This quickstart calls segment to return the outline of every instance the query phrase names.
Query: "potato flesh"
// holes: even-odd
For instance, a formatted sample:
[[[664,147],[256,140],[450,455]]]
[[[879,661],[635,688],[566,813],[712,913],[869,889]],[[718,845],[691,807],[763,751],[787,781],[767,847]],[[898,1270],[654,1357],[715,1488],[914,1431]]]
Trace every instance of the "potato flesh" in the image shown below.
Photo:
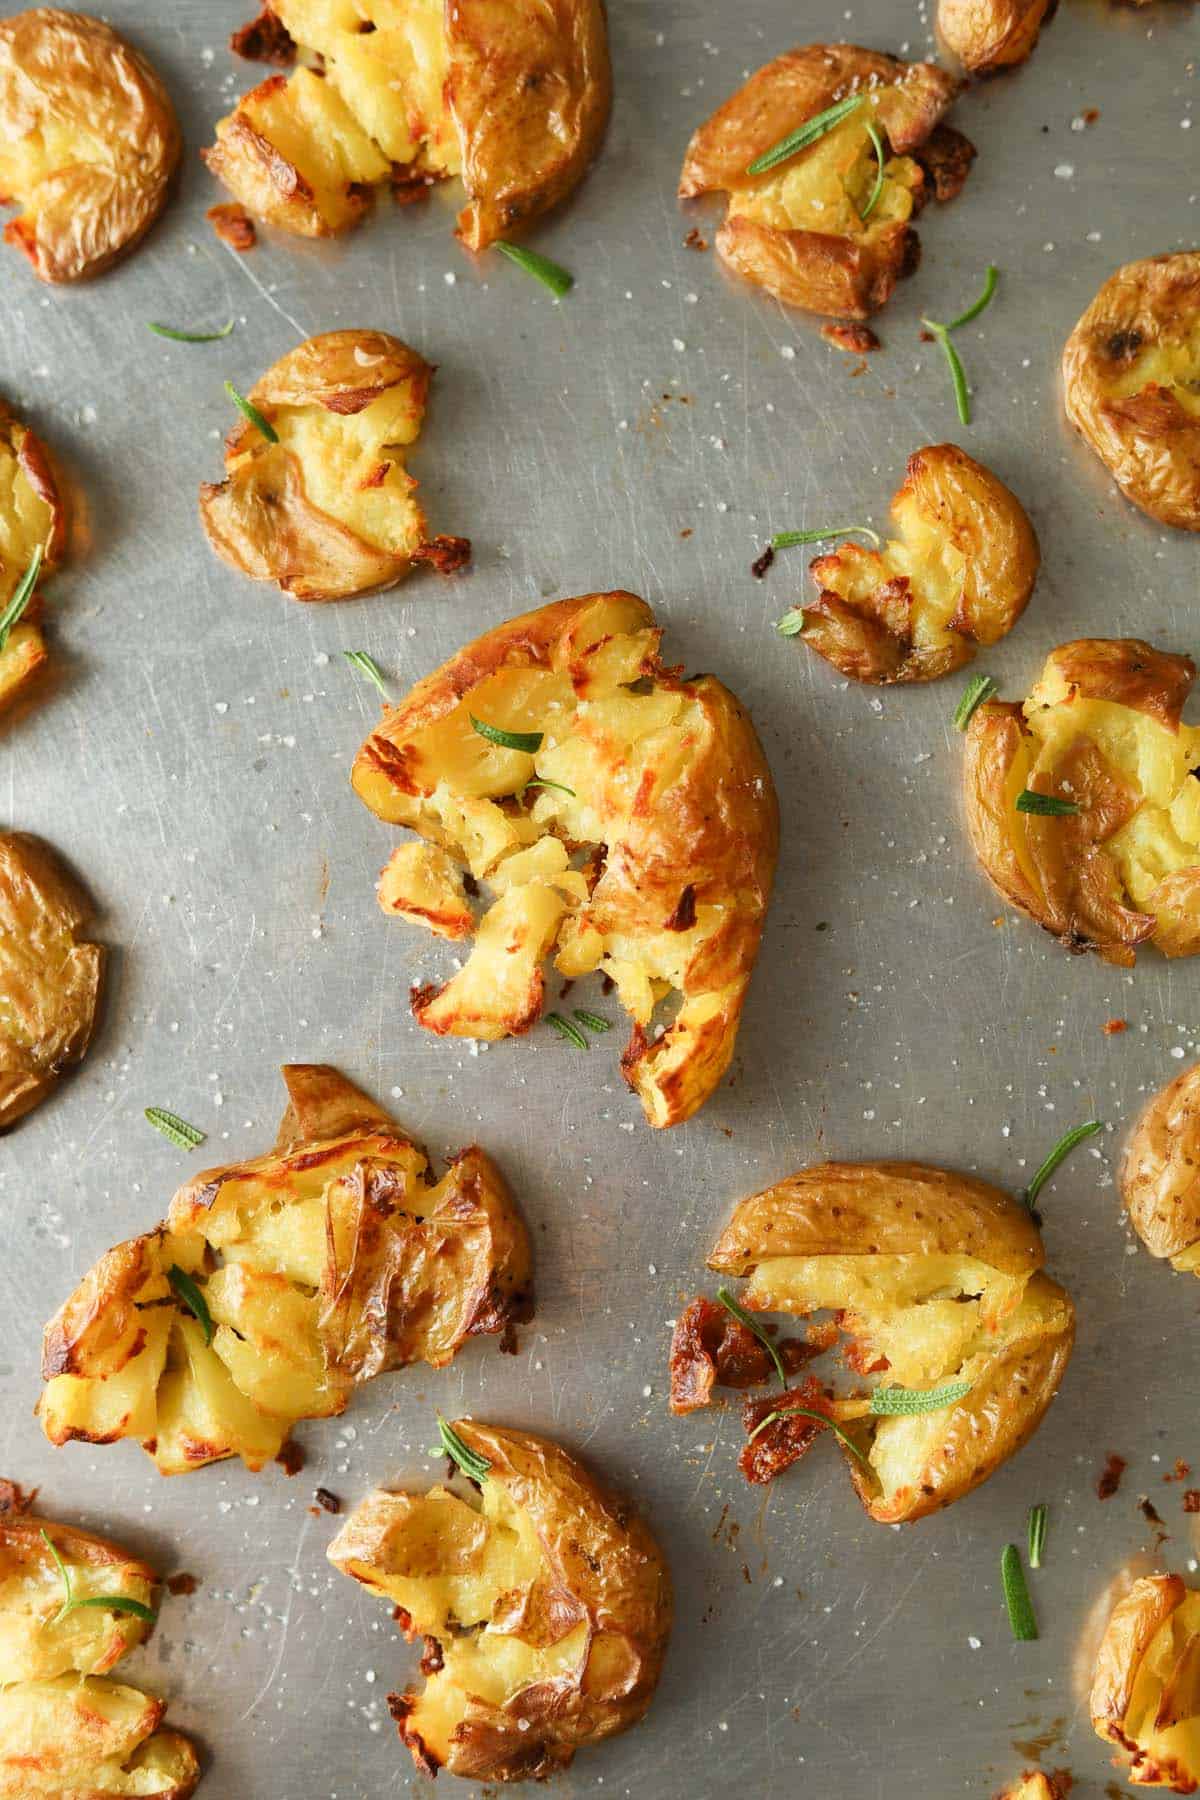
[[[1135,1766],[1135,1783],[1141,1785],[1172,1787],[1174,1769],[1195,1782],[1200,1781],[1200,1716],[1192,1713],[1164,1729],[1155,1728],[1164,1690],[1188,1645],[1200,1632],[1200,1593],[1189,1592],[1152,1638],[1139,1666],[1122,1730],[1137,1746],[1140,1761]],[[1162,1781],[1148,1779],[1158,1767],[1165,1772]],[[1144,1773],[1139,1764],[1144,1760]]]
[[[151,1736],[161,1708],[138,1691],[101,1678],[64,1676],[55,1680],[23,1683],[0,1690],[0,1797],[41,1793],[60,1800],[63,1794],[128,1796],[150,1795],[170,1790],[184,1773],[194,1773],[194,1762],[189,1751],[182,1771],[179,1767],[178,1740],[170,1733]]]
[[[863,96],[861,106],[805,150],[750,186],[733,191],[729,212],[771,228],[817,232],[847,238],[862,244],[874,244],[889,227],[908,221],[913,212],[913,194],[924,180],[919,165],[905,155],[885,160],[883,189],[866,221],[861,217],[874,189],[877,170],[875,154],[866,128],[868,119],[878,123],[879,105],[885,96],[900,100],[899,89],[881,87]]]
[[[410,500],[415,483],[404,466],[403,451],[417,439],[423,413],[423,398],[419,398],[415,379],[395,383],[357,414],[341,414],[317,405],[274,408],[272,421],[283,447],[295,455],[303,472],[305,492],[312,504],[347,527],[372,546],[395,556],[408,556],[425,538],[422,511]],[[239,458],[229,464],[229,474],[236,474]],[[370,378],[369,364],[363,369],[364,381]]]
[[[1166,341],[1160,341],[1136,355],[1122,373],[1105,384],[1106,394],[1110,401],[1132,397],[1151,384],[1170,390],[1185,412],[1200,418],[1200,322],[1195,322],[1191,330]]]
[[[388,165],[368,136],[362,131],[338,91],[307,68],[299,68],[282,87],[254,91],[240,103],[237,113],[307,182],[312,191],[312,203],[324,226],[335,232],[351,224],[361,213],[361,200],[349,191],[355,186],[376,184],[387,176]]]
[[[31,484],[19,460],[19,444],[0,437],[0,611],[9,603],[37,548],[49,546],[54,530],[54,515],[50,506]],[[0,152],[0,191],[3,187],[3,160]],[[10,648],[16,636],[14,631],[9,639]]]
[[[26,1680],[50,1680],[71,1672],[90,1674],[114,1662],[114,1615],[95,1608],[77,1609],[56,1623],[55,1618],[67,1596],[62,1578],[48,1551],[35,1559],[12,1557],[6,1566],[0,1550],[0,1687]],[[70,1575],[72,1595],[80,1600],[94,1595],[120,1595],[150,1607],[153,1599],[153,1583],[139,1576],[134,1568],[109,1559],[97,1565],[72,1556],[69,1541],[62,1539],[55,1542]],[[145,1623],[130,1615],[122,1615],[116,1649],[118,1656],[146,1635]]]
[[[425,925],[436,935],[455,941],[470,935],[474,928],[474,915],[466,899],[460,872],[452,858],[439,846],[420,841],[412,841],[396,848],[381,873],[376,895],[381,909],[390,916],[399,916],[411,923]]]
[[[863,608],[878,588],[899,577],[909,582],[907,622],[914,648],[927,653],[947,647],[961,647],[961,635],[949,629],[962,601],[967,561],[945,530],[938,530],[908,496],[895,506],[893,515],[903,536],[887,542],[882,551],[865,550],[851,543],[841,544],[835,556],[822,558],[820,572],[823,589],[834,592],[853,605]]]

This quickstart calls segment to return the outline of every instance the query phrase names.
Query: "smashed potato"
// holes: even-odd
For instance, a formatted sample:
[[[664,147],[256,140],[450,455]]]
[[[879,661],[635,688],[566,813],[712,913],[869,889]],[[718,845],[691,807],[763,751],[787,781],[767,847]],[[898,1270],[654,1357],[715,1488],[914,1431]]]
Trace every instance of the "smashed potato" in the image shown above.
[[[153,1621],[99,1606],[99,1598],[118,1599],[152,1610],[158,1579],[153,1570],[109,1541],[25,1514],[0,1517],[0,1800],[100,1800],[107,1795],[154,1795],[166,1800],[185,1800],[196,1788],[201,1770],[192,1744],[176,1732],[159,1729],[166,1703],[104,1677],[147,1636]],[[86,1604],[63,1613],[68,1597]]]
[[[738,1300],[746,1309],[802,1316],[828,1310],[846,1339],[845,1361],[870,1386],[840,1400],[820,1393],[817,1384],[751,1402],[746,1426],[756,1434],[743,1454],[743,1470],[751,1480],[768,1480],[826,1430],[820,1419],[786,1417],[797,1400],[841,1427],[847,1468],[870,1517],[888,1524],[920,1518],[970,1493],[1031,1437],[1058,1389],[1074,1340],[1074,1308],[1063,1289],[1041,1272],[1045,1252],[1029,1209],[986,1182],[914,1163],[815,1165],[742,1202],[707,1261],[711,1269],[748,1280]],[[881,1389],[927,1390],[968,1381],[967,1394],[935,1410],[884,1416],[871,1410]]]
[[[1151,1255],[1169,1259],[1176,1269],[1200,1274],[1200,1064],[1180,1074],[1149,1100],[1127,1144],[1121,1174],[1122,1196],[1132,1224]]]
[[[727,1069],[760,938],[777,855],[779,815],[771,777],[751,723],[729,691],[710,675],[683,680],[659,660],[660,631],[647,604],[629,593],[614,592],[558,601],[502,625],[466,647],[389,711],[358,753],[351,776],[355,791],[379,818],[411,827],[440,853],[387,865],[379,893],[384,909],[460,937],[466,909],[454,870],[488,883],[497,896],[480,919],[470,957],[445,986],[416,989],[412,1005],[420,1023],[439,1034],[491,1040],[527,1032],[542,1014],[546,988],[541,963],[555,949],[555,968],[569,980],[597,971],[609,976],[635,1027],[621,1067],[653,1126],[671,1126],[697,1112]],[[677,1017],[655,1036],[653,1014],[673,993],[682,997]],[[472,724],[473,717],[492,732],[524,735],[534,749],[499,746]]]
[[[339,1414],[356,1386],[382,1372],[421,1360],[444,1367],[472,1334],[507,1332],[530,1313],[531,1264],[527,1235],[498,1170],[478,1147],[461,1152],[435,1186],[425,1156],[380,1108],[330,1067],[292,1064],[283,1071],[290,1098],[274,1151],[250,1161],[204,1172],[177,1192],[163,1225],[106,1253],[44,1330],[41,1423],[52,1443],[138,1438],[163,1474],[178,1474],[236,1454],[254,1471],[278,1455],[297,1420]]]
[[[554,1443],[525,1433],[458,1419],[452,1428],[470,1453],[489,1465],[468,1500],[440,1485],[421,1495],[375,1490],[357,1507],[328,1550],[330,1562],[392,1603],[407,1637],[425,1637],[424,1689],[389,1695],[390,1710],[419,1771],[433,1776],[439,1768],[483,1782],[540,1779],[568,1766],[577,1750],[628,1728],[644,1716],[657,1685],[670,1631],[672,1602],[668,1570],[651,1532],[571,1455]]]
[[[13,598],[38,549],[42,552],[39,580],[52,571],[61,557],[66,535],[66,508],[47,453],[41,441],[0,400],[0,618]],[[36,591],[19,619],[9,627],[0,651],[0,712],[10,705],[45,665],[48,653],[37,620],[39,597]]]
[[[144,58],[98,18],[55,8],[36,8],[0,21],[0,202],[23,208],[5,227],[5,239],[26,253],[38,278],[51,283],[70,282],[98,274],[133,247],[161,213],[181,151],[181,137],[171,102],[157,75]]]
[[[1090,1698],[1091,1720],[1097,1735],[1119,1746],[1124,1777],[1133,1784],[1189,1794],[1200,1788],[1200,1595],[1175,1575],[1158,1575],[1138,1579],[1112,1612],[1099,1649]]]
[[[1200,951],[1200,778],[1200,729],[1182,724],[1180,715],[1196,674],[1191,658],[1158,651],[1139,639],[1078,640],[1053,650],[1024,706],[990,701],[975,712],[968,727],[964,776],[967,823],[972,846],[985,872],[1005,898],[1038,922],[1072,952],[1095,951],[1108,962],[1131,967],[1138,945],[1150,940],[1170,958]],[[1055,816],[1016,809],[1024,789],[1076,810]]]
[[[1153,519],[1181,529],[1200,532],[1200,250],[1178,252],[1125,264],[1106,281],[1068,339],[1062,356],[1066,415],[1102,461],[1126,497]]]
[[[415,563],[428,562],[447,573],[469,558],[468,539],[429,536],[426,517],[414,494],[418,483],[406,470],[404,456],[419,434],[433,370],[419,354],[386,332],[343,329],[310,338],[280,359],[251,389],[248,398],[276,432],[278,442],[270,442],[250,419],[240,421],[226,442],[226,478],[219,484],[202,484],[200,510],[208,540],[225,561],[256,580],[272,580],[299,601],[333,601],[397,583]]]
[[[794,48],[759,70],[695,132],[688,147],[678,189],[681,200],[723,190],[728,196],[727,213],[715,239],[718,252],[730,267],[785,302],[811,311],[862,320],[882,308],[899,280],[916,268],[921,248],[912,221],[930,196],[947,200],[960,191],[975,151],[961,135],[940,124],[959,88],[954,78],[931,63],[910,64],[851,44]],[[761,174],[749,175],[748,166],[805,122],[852,94],[861,94],[863,103],[805,149]],[[867,122],[875,124],[888,151],[879,198],[869,207],[878,169]]]
[[[1025,61],[1035,48],[1042,26],[1050,21],[1057,8],[1058,0],[939,0],[935,26],[941,42],[972,73],[987,75]]]
[[[1022,504],[995,475],[953,444],[941,444],[918,451],[909,458],[905,479],[890,507],[899,536],[881,550],[868,550],[849,540],[811,563],[811,576],[820,593],[817,602],[803,608],[802,639],[847,677],[876,684],[932,680],[970,662],[974,644],[993,645],[1011,629],[1029,601],[1041,562],[1037,537]]]
[[[209,167],[252,214],[291,232],[315,238],[341,232],[362,217],[376,189],[391,181],[402,200],[435,181],[461,178],[468,202],[458,218],[458,235],[471,250],[480,250],[561,201],[579,182],[599,148],[610,108],[611,81],[603,0],[551,0],[537,7],[496,6],[489,0],[269,0],[258,20],[234,35],[233,48],[253,58],[287,64],[300,54],[304,59],[290,76],[273,75],[244,97],[216,129],[217,143],[203,154]]]
[[[82,1061],[91,1039],[99,1005],[104,955],[101,946],[79,941],[79,933],[92,917],[86,896],[47,846],[23,833],[0,833],[0,1130],[6,1129],[35,1107],[53,1088],[63,1070]]]

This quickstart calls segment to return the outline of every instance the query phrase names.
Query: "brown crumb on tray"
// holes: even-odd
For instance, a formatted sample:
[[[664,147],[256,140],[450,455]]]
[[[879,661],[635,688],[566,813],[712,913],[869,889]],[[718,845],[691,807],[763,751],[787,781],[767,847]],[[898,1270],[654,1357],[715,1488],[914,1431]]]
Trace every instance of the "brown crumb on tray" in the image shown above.
[[[165,1584],[169,1593],[173,1596],[191,1596],[196,1592],[200,1584],[198,1578],[188,1572],[181,1572],[169,1577]]]
[[[293,1440],[289,1439],[285,1442],[275,1458],[276,1463],[281,1466],[288,1477],[294,1477],[305,1466],[306,1454],[303,1448]]]
[[[751,566],[751,574],[758,579],[762,579],[772,565],[775,558],[775,550],[769,543],[759,557],[755,559]]]
[[[867,354],[882,348],[881,341],[871,329],[863,324],[847,323],[830,323],[821,327],[821,337],[833,347],[856,354]]]
[[[327,1514],[336,1515],[340,1513],[342,1504],[339,1498],[325,1487],[318,1487],[315,1491],[314,1496],[317,1506]]]
[[[36,1487],[26,1490],[18,1483],[5,1478],[0,1478],[0,1516],[6,1515],[23,1514],[30,1510],[40,1490]]]
[[[686,235],[683,241],[685,247],[698,251],[704,251],[708,249],[708,242],[694,226]]]
[[[245,252],[254,248],[257,242],[257,234],[253,220],[244,207],[237,203],[230,202],[215,205],[207,210],[206,216],[219,240],[236,251]]]
[[[1114,1496],[1118,1490],[1123,1473],[1127,1466],[1127,1460],[1111,1452],[1107,1458],[1105,1466],[1097,1480],[1096,1491],[1099,1499],[1107,1500]]]
[[[1163,1474],[1163,1482],[1175,1482],[1187,1480],[1191,1473],[1191,1465],[1182,1459],[1176,1459],[1173,1471]]]
[[[1200,1490],[1190,1489],[1183,1492],[1183,1511],[1189,1514],[1200,1513]]]
[[[1105,1036],[1114,1036],[1125,1032],[1128,1028],[1128,1021],[1122,1018],[1109,1018],[1102,1027]]]

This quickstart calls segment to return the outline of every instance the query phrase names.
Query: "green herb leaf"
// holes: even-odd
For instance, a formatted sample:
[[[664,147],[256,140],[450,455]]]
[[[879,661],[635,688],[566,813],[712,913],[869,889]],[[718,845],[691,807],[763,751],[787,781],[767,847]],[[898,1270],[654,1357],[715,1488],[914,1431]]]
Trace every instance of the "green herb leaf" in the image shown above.
[[[1025,1203],[1032,1209],[1041,1188],[1073,1149],[1080,1143],[1100,1132],[1104,1124],[1098,1120],[1091,1120],[1067,1132],[1054,1147],[1034,1175],[1024,1192]]]
[[[130,1597],[119,1595],[102,1595],[75,1597],[70,1573],[56,1545],[43,1526],[40,1533],[50,1552],[64,1586],[64,1600],[57,1613],[47,1623],[55,1626],[72,1611],[84,1609],[98,1609],[137,1617],[151,1624],[156,1621],[157,1613],[145,1604]]]
[[[151,1124],[178,1147],[187,1150],[192,1150],[205,1141],[207,1134],[173,1113],[159,1107],[147,1107],[144,1115]]]
[[[73,1601],[73,1592],[70,1574],[58,1549],[46,1529],[42,1526],[40,1533],[48,1548],[57,1568],[64,1587],[64,1601],[59,1610],[48,1623],[57,1624],[71,1608]]]
[[[359,650],[355,651],[345,650],[342,654],[349,664],[367,679],[372,682],[384,699],[390,702],[390,695],[381,671],[373,658],[369,653]]]
[[[752,161],[745,172],[754,175],[766,172],[810,145],[836,126],[862,105],[863,97],[860,93],[845,97],[811,118]]]
[[[874,186],[866,204],[860,214],[860,219],[865,222],[874,210],[882,193],[884,184],[884,169],[886,158],[886,149],[881,135],[873,119],[867,119],[866,130],[873,146],[877,166]]]
[[[876,1389],[871,1398],[871,1412],[878,1416],[915,1416],[945,1409],[955,1404],[970,1392],[972,1382],[959,1380],[946,1383],[928,1390],[912,1389],[895,1386]]]
[[[718,1299],[722,1306],[759,1341],[767,1351],[775,1367],[782,1385],[787,1388],[787,1376],[776,1345],[758,1322],[736,1302],[728,1290],[723,1286],[718,1289]]]
[[[989,265],[986,272],[984,288],[977,300],[944,328],[951,332],[970,322],[980,315],[990,303],[995,293],[999,277],[999,270],[995,265]]]
[[[576,1026],[555,1011],[545,1015],[547,1023],[562,1037],[578,1048],[587,1051],[590,1047],[586,1038]]]
[[[488,1459],[471,1450],[450,1424],[439,1414],[438,1425],[441,1450],[449,1457],[464,1474],[477,1483],[482,1483],[490,1471],[491,1464]]]
[[[575,1009],[573,1015],[575,1019],[592,1031],[599,1033],[608,1032],[612,1027],[611,1022],[599,1015],[584,1009]]]
[[[247,419],[261,434],[268,442],[274,444],[279,442],[278,432],[253,403],[239,392],[230,381],[226,380],[224,384],[225,389],[230,398]]]
[[[1070,816],[1079,813],[1079,804],[1053,795],[1025,789],[1016,797],[1015,808],[1017,812],[1047,816]]]
[[[857,533],[869,539],[877,549],[881,542],[880,536],[870,528],[856,524],[846,524],[801,531],[787,531],[776,534],[770,539],[771,548],[776,550],[818,542],[834,537]]]
[[[950,340],[948,327],[923,318],[921,322],[933,335],[940,344],[949,366],[959,420],[965,425],[970,425],[972,416],[970,398],[965,370],[957,351]]]
[[[1037,1504],[1030,1509],[1028,1524],[1028,1559],[1031,1569],[1040,1569],[1047,1529],[1048,1507],[1044,1504]]]
[[[477,733],[489,742],[499,747],[534,754],[541,748],[545,734],[539,732],[518,732],[506,730],[481,720],[469,713],[470,722]]]
[[[802,1406],[794,1406],[781,1410],[773,1411],[764,1417],[749,1435],[748,1442],[753,1442],[769,1423],[798,1415],[819,1421],[830,1429],[834,1434],[866,1467],[870,1468],[869,1459],[843,1428],[836,1422],[820,1411]]]
[[[524,794],[527,789],[534,787],[553,790],[564,794],[570,797],[575,797],[575,790],[565,785],[546,778],[533,777],[524,783],[518,791],[518,797]]]
[[[214,1323],[203,1293],[194,1279],[177,1265],[172,1265],[167,1274],[168,1283],[182,1302],[193,1315],[202,1328],[205,1346],[211,1345],[214,1332]]]
[[[525,272],[540,282],[559,298],[564,297],[574,285],[574,277],[560,265],[533,251],[503,240],[496,240],[494,247]]]
[[[786,637],[792,637],[802,634],[805,623],[804,612],[802,608],[794,608],[776,623],[775,628],[778,633]]]
[[[990,676],[978,675],[970,680],[964,690],[953,716],[953,724],[957,730],[965,732],[975,712],[980,705],[991,699],[998,690],[996,682]]]
[[[9,602],[0,614],[0,653],[5,649],[11,629],[20,619],[33,596],[44,555],[44,548],[40,545],[34,549],[30,562],[18,583]]]
[[[147,327],[150,331],[163,338],[184,343],[203,343],[221,340],[228,337],[234,328],[235,320],[231,317],[224,327],[214,332],[196,333],[178,330],[155,322],[149,322]]]
[[[1035,1641],[1038,1637],[1038,1629],[1017,1547],[1009,1543],[1002,1554],[1001,1575],[1004,1596],[1013,1637],[1018,1641]]]

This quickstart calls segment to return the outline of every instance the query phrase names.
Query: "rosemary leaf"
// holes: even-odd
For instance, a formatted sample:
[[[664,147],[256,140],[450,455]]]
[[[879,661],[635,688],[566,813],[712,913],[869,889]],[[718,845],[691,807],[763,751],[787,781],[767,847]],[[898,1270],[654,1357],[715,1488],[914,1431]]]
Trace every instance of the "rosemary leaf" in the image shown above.
[[[273,426],[253,403],[238,391],[230,381],[226,380],[224,384],[227,394],[246,418],[261,434],[268,442],[274,444],[279,442],[278,434]]]
[[[487,741],[499,747],[534,754],[542,747],[544,734],[540,732],[520,732],[510,731],[481,720],[473,714],[469,714],[471,724],[475,731]]]
[[[1004,1596],[1013,1637],[1018,1641],[1035,1641],[1038,1637],[1038,1629],[1018,1550],[1015,1545],[1009,1544],[1002,1553],[1001,1576]]]
[[[865,222],[874,210],[882,193],[884,184],[884,169],[886,158],[886,149],[881,135],[873,119],[867,119],[866,130],[871,141],[876,160],[876,174],[873,189],[860,215],[861,220]]]
[[[996,682],[990,676],[978,675],[970,680],[964,690],[953,716],[953,724],[957,730],[965,732],[977,708],[992,698],[998,690]]]
[[[559,298],[565,297],[574,284],[574,277],[560,265],[534,251],[502,240],[497,240],[494,247],[525,272],[540,282]]]
[[[877,1389],[871,1397],[871,1412],[878,1416],[913,1416],[943,1410],[955,1404],[969,1393],[972,1383],[960,1380],[950,1382],[927,1390],[911,1389],[895,1386]]]
[[[880,536],[870,528],[856,524],[846,524],[801,531],[787,531],[776,534],[770,539],[770,547],[776,550],[819,542],[835,536],[857,533],[869,539],[875,548],[879,548],[881,541]]]
[[[438,1426],[441,1449],[469,1479],[479,1484],[487,1477],[491,1467],[490,1461],[469,1448],[461,1437],[443,1417],[439,1415]]]
[[[195,1280],[177,1265],[172,1265],[167,1274],[169,1285],[201,1326],[206,1347],[211,1344],[214,1333],[214,1324],[205,1297]]]
[[[777,1348],[771,1338],[752,1316],[735,1301],[727,1289],[723,1286],[718,1289],[718,1299],[722,1306],[759,1341],[769,1354],[783,1386],[787,1388],[787,1376]]]
[[[1063,799],[1057,796],[1025,789],[1016,797],[1015,810],[1021,813],[1048,816],[1070,816],[1079,813],[1078,803]]]
[[[147,1107],[144,1115],[151,1124],[179,1148],[191,1151],[206,1140],[206,1133],[191,1125],[177,1115],[159,1107]]]
[[[547,778],[533,777],[524,783],[518,791],[518,798],[522,796],[528,789],[533,787],[557,791],[571,797],[575,797],[575,790],[565,785]]]
[[[1047,1529],[1048,1507],[1044,1504],[1037,1504],[1030,1509],[1028,1524],[1028,1558],[1031,1569],[1040,1569]]]
[[[579,1049],[588,1050],[590,1047],[584,1034],[576,1026],[555,1011],[545,1015],[546,1021],[558,1034]]]
[[[96,1595],[72,1600],[68,1610],[78,1610],[87,1608],[103,1610],[136,1617],[150,1624],[156,1623],[157,1615],[155,1610],[131,1597],[118,1595]]]
[[[1091,1120],[1067,1132],[1057,1143],[1037,1170],[1024,1192],[1025,1203],[1032,1209],[1042,1187],[1074,1148],[1080,1143],[1100,1132],[1104,1128],[1100,1120]]]
[[[995,265],[989,265],[986,272],[984,287],[978,299],[961,314],[944,328],[951,332],[970,322],[980,315],[990,303],[994,295],[999,280],[999,270]]]
[[[861,106],[863,98],[859,93],[845,97],[811,118],[752,161],[745,172],[751,175],[764,173],[815,142]]]
[[[224,327],[216,331],[204,333],[196,333],[179,330],[154,322],[148,322],[147,328],[156,335],[169,340],[185,343],[206,343],[227,338],[232,332],[235,322],[232,316]]]
[[[5,649],[11,629],[19,621],[35,591],[44,553],[43,547],[39,545],[34,550],[29,564],[17,585],[9,602],[0,614],[0,653]]]
[[[972,416],[970,398],[965,370],[960,357],[949,337],[949,327],[923,318],[921,322],[933,335],[940,344],[950,370],[958,416],[963,425],[970,425]]]
[[[592,1031],[599,1033],[608,1032],[612,1027],[611,1022],[599,1015],[584,1009],[575,1009],[573,1015],[575,1019]]]
[[[342,653],[347,662],[374,685],[385,700],[390,702],[391,698],[381,671],[378,665],[368,652],[358,650],[347,650]]]

